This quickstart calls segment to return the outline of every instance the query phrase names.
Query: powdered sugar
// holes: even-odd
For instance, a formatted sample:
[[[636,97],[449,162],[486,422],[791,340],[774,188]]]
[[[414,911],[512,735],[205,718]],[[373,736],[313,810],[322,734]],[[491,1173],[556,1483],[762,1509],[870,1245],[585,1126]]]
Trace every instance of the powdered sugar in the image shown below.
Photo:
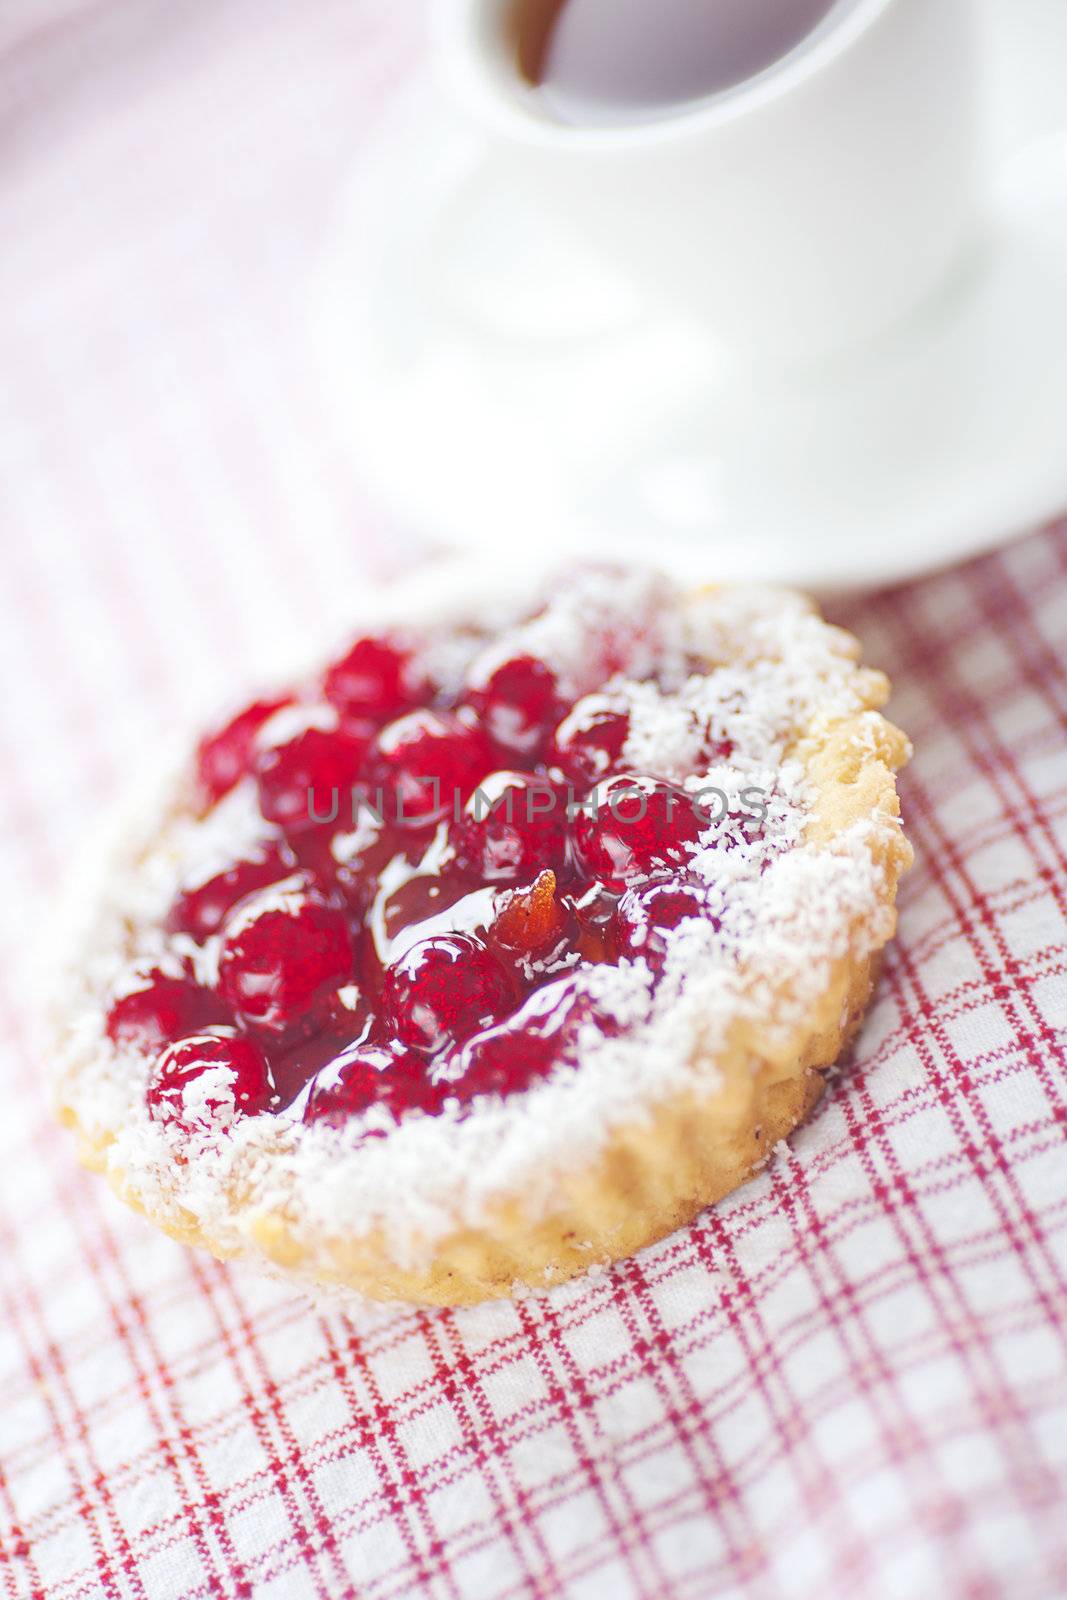
[[[672,936],[658,986],[644,959],[581,967],[558,979],[614,1020],[610,1038],[592,1015],[578,1030],[578,1063],[506,1099],[485,1096],[432,1117],[411,1112],[397,1125],[377,1106],[342,1129],[299,1123],[292,1114],[239,1117],[198,1142],[194,1160],[174,1162],[174,1130],[150,1119],[143,1101],[147,1061],[106,1041],[102,1020],[108,989],[130,958],[165,954],[159,923],[179,884],[202,881],[246,849],[278,835],[259,815],[251,785],[244,782],[201,821],[180,808],[154,833],[148,852],[130,851],[107,885],[107,904],[82,971],[82,1009],[68,1033],[63,1094],[87,1136],[108,1146],[106,1158],[152,1213],[176,1223],[188,1213],[223,1247],[246,1247],[248,1218],[279,1212],[298,1233],[342,1239],[381,1227],[399,1259],[481,1215],[495,1196],[523,1192],[532,1216],[549,1204],[557,1173],[592,1157],[612,1128],[640,1119],[663,1098],[712,1081],[714,1054],[741,1017],[759,1020],[771,1050],[823,992],[832,963],[850,948],[862,955],[887,937],[882,878],[868,823],[856,823],[826,848],[804,840],[812,803],[808,773],[793,747],[812,724],[855,716],[863,710],[850,640],[821,622],[799,598],[756,589],[685,596],[656,573],[593,571],[553,591],[547,610],[526,622],[522,598],[499,594],[430,602],[421,663],[445,684],[484,679],[500,662],[526,652],[549,664],[570,697],[602,688],[630,714],[626,766],[681,784],[704,804],[708,817],[691,869],[705,885],[718,922],[684,922]],[[213,976],[216,940],[200,948],[186,942],[203,979]],[[401,592],[381,609],[417,626]],[[453,929],[482,908],[457,910]],[[197,1091],[218,1101],[219,1085]]]

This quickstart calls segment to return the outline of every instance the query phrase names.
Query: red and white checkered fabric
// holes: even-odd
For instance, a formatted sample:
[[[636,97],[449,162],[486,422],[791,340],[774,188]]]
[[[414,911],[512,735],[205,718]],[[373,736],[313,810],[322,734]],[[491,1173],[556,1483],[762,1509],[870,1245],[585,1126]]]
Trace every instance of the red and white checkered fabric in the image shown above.
[[[317,391],[301,328],[303,297],[336,194],[368,120],[418,48],[416,7],[388,0],[9,0],[0,19],[0,795],[0,992],[4,1095],[0,1127],[0,1591],[55,1600],[192,1600],[196,1597],[642,1600],[1033,1600],[1067,1595],[1067,1300],[1067,677],[1067,529],[1050,530],[968,568],[855,605],[845,617],[896,680],[895,713],[918,747],[902,793],[919,861],[903,892],[901,933],[853,1060],[788,1156],[700,1223],[614,1271],[540,1299],[460,1313],[317,1314],[289,1293],[183,1252],[123,1209],[74,1167],[69,1143],[50,1122],[23,948],[55,893],[102,807],[125,786],[162,724],[184,722],[240,679],[268,673],[277,634],[341,635],[349,592],[380,559],[387,524],[362,498]],[[417,546],[388,531],[389,564],[403,564]]]

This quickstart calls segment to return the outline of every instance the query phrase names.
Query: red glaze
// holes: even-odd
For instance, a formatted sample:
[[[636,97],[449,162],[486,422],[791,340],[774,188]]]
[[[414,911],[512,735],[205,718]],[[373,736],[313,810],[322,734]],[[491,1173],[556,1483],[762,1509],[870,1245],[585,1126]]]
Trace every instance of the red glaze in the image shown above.
[[[523,1090],[574,1057],[577,1031],[583,1022],[597,1015],[595,1004],[587,995],[576,993],[572,981],[560,980],[534,994],[514,1016],[468,1040],[458,1055],[430,1076],[463,1104],[482,1094],[504,1095]],[[606,1018],[597,1017],[603,1029],[610,1028]]]
[[[529,880],[541,870],[549,870],[562,878],[568,869],[568,823],[566,790],[535,774],[498,771],[484,780],[472,796],[453,834],[459,868],[487,884]]]
[[[618,955],[633,958],[643,957],[655,971],[662,967],[667,951],[666,934],[688,919],[704,919],[718,926],[718,920],[708,909],[706,891],[700,886],[677,879],[664,878],[626,891],[617,905],[613,931]]]
[[[549,751],[549,762],[560,768],[566,777],[576,784],[589,787],[618,770],[630,726],[629,713],[608,695],[594,694],[581,699],[556,729]]]
[[[599,786],[593,815],[584,810],[575,817],[574,836],[579,860],[589,875],[608,886],[621,889],[636,880],[670,868],[685,869],[706,823],[685,791],[647,776],[621,775]]]
[[[481,683],[469,690],[469,702],[477,712],[490,738],[507,755],[528,759],[540,751],[563,710],[555,675],[545,664],[530,656],[523,655],[504,662]]]
[[[353,952],[346,917],[330,906],[323,896],[298,877],[246,900],[224,924],[219,964],[219,991],[248,1028],[268,1038],[280,1039],[301,1031],[317,1031],[323,1019],[315,1007],[334,991],[352,980]]]
[[[284,842],[269,842],[253,854],[196,886],[183,890],[175,901],[168,915],[165,928],[172,933],[185,933],[200,943],[218,930],[227,914],[240,900],[290,875],[296,864],[296,857]]]
[[[177,1040],[162,1053],[152,1070],[145,1096],[152,1119],[172,1124],[184,1132],[207,1131],[227,1126],[236,1115],[256,1114],[268,1108],[274,1092],[266,1056],[258,1043],[230,1027],[207,1034],[198,1034]],[[198,1094],[195,1087],[208,1073],[213,1075]]]
[[[411,877],[381,902],[382,920],[385,939],[383,955],[404,930],[439,917],[448,911],[468,894],[470,886],[466,878],[459,874],[427,873]]]
[[[397,1119],[407,1110],[418,1109],[431,1113],[440,1110],[443,1095],[429,1082],[424,1059],[395,1045],[353,1044],[339,1052],[314,1078],[304,1112],[304,1122],[340,1127],[351,1117],[376,1104],[384,1105]]]
[[[151,1054],[176,1039],[214,1025],[232,1022],[232,1017],[218,996],[195,983],[189,963],[173,958],[166,958],[158,964],[139,964],[130,971],[112,1002],[106,1020],[106,1032],[113,1043]]]
[[[385,826],[380,826],[365,812],[364,820],[356,831],[345,831],[331,841],[332,877],[344,899],[360,912],[364,912],[375,897],[381,872],[398,855],[406,854],[414,861],[418,861],[426,841],[419,835]]]
[[[223,726],[205,737],[198,747],[196,759],[197,783],[203,802],[213,804],[226,794],[250,769],[256,735],[265,722],[277,711],[293,703],[291,694],[276,698],[256,701],[239,713]]]
[[[343,898],[339,885],[339,864],[334,854],[334,843],[338,836],[339,820],[304,829],[289,836],[288,845],[294,859],[294,867],[290,870],[303,872],[313,881],[315,886],[331,897]]]
[[[352,794],[362,775],[364,759],[373,731],[370,726],[347,723],[334,730],[310,726],[282,744],[268,746],[257,754],[254,766],[263,817],[294,835],[332,822],[339,828],[350,824],[353,805]]]
[[[580,930],[578,946],[584,958],[597,963],[615,959],[612,928],[618,896],[598,882],[592,881],[582,886],[571,895],[564,897],[564,904],[573,914]]]
[[[315,1004],[309,1017],[308,1030],[271,1044],[270,1055],[272,1071],[281,1106],[287,1105],[296,1100],[311,1078],[348,1048],[384,1039],[384,1025],[380,1016],[354,985],[340,990],[328,990]]]
[[[421,709],[396,720],[381,731],[370,761],[370,785],[382,787],[387,824],[404,828],[422,828],[459,813],[477,784],[486,776],[494,764],[488,740],[471,712],[452,713]]]
[[[323,691],[327,700],[344,714],[383,723],[416,704],[427,690],[421,681],[410,652],[393,639],[369,636],[357,639],[345,654],[328,668],[323,679]]]
[[[412,946],[385,974],[383,997],[387,1017],[396,1037],[408,1048],[434,1054],[502,1018],[514,1005],[516,996],[513,980],[482,942],[472,935],[452,934],[427,938]]]

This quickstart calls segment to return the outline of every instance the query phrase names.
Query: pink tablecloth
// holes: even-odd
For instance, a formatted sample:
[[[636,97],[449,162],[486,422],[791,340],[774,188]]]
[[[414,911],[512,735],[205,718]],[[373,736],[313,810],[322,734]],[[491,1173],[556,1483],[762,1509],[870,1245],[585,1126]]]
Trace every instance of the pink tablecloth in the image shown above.
[[[182,1252],[81,1177],[46,1111],[43,1061],[32,1031],[30,927],[48,966],[51,899],[101,810],[129,781],[160,726],[185,721],[235,682],[268,671],[277,632],[341,634],[349,594],[384,557],[386,519],[363,500],[318,392],[304,342],[303,297],[339,186],[365,129],[417,50],[418,12],[402,0],[16,0],[0,19],[0,745],[4,753],[0,983],[4,1109],[0,1122],[0,1586],[11,1597],[203,1597],[647,1600],[1030,1600],[1067,1594],[1066,1180],[1064,1030],[1067,1020],[1067,532],[1049,530],[975,566],[855,605],[847,617],[897,682],[896,713],[918,746],[903,796],[919,862],[903,893],[901,934],[855,1057],[816,1117],[757,1183],[643,1257],[548,1297],[461,1313],[317,1313],[286,1292]],[[388,564],[412,560],[416,541],[389,531]]]

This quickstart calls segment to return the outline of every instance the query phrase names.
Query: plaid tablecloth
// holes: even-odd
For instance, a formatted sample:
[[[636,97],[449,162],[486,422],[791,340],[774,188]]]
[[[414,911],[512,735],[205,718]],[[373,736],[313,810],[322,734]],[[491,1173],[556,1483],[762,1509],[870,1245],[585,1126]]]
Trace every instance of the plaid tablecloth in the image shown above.
[[[121,1600],[558,1597],[574,1600],[1033,1600],[1067,1595],[1065,1276],[1067,1272],[1067,677],[1067,530],[1053,528],[965,569],[850,606],[844,617],[897,682],[894,710],[918,748],[902,794],[919,861],[903,892],[901,931],[860,1044],[817,1115],[755,1184],[641,1258],[545,1297],[463,1313],[315,1311],[285,1290],[185,1253],[123,1210],[77,1169],[47,1110],[44,1059],[33,1029],[35,962],[49,963],[53,898],[96,823],[167,727],[191,720],[222,691],[268,671],[277,634],[335,636],[367,571],[412,560],[420,546],[361,497],[309,364],[300,308],[333,200],[364,131],[418,49],[418,10],[400,0],[9,0],[0,17],[0,882],[0,1228],[0,1587],[5,1596]]]

